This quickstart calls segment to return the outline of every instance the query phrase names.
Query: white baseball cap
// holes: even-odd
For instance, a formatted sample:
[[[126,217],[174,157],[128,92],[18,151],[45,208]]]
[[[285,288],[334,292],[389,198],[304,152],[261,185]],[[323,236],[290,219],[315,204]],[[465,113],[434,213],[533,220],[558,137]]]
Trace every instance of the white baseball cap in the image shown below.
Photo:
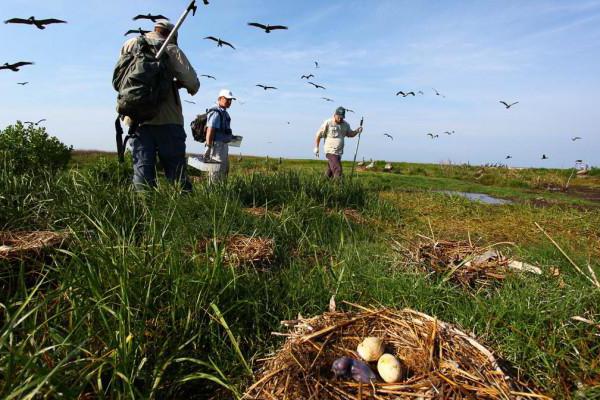
[[[217,98],[224,97],[228,99],[236,100],[236,99],[231,91],[227,89],[221,89]]]

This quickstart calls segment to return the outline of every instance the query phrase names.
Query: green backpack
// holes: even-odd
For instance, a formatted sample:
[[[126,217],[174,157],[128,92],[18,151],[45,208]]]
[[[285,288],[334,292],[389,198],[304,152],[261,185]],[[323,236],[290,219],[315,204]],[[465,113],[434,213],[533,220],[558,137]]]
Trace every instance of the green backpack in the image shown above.
[[[120,115],[129,117],[138,124],[152,119],[158,114],[161,103],[165,101],[169,90],[173,90],[173,76],[168,67],[166,52],[159,61],[155,58],[162,41],[152,45],[144,36],[139,36],[132,52],[121,55],[113,74],[113,87],[118,92],[117,103],[117,111]]]

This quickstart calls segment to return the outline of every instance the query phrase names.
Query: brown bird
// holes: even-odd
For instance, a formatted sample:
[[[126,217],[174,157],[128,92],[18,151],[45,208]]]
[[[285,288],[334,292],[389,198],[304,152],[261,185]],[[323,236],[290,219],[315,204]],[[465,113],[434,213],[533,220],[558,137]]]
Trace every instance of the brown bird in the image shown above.
[[[307,83],[312,85],[316,88],[320,88],[325,90],[326,89],[325,87],[314,83],[310,81],[307,82]]]
[[[329,98],[323,97],[322,98],[322,99],[329,102],[333,102],[334,100]]]
[[[548,157],[544,154],[543,154],[541,159],[544,160],[548,159]]]
[[[196,103],[192,101],[186,100],[183,101],[190,104],[194,104],[195,106]]]
[[[511,155],[507,155],[505,159],[512,159],[513,157]]]
[[[230,47],[235,50],[235,48],[232,44],[221,39],[213,36],[209,36],[204,38],[205,39],[211,40],[216,42],[218,47],[223,47],[223,45],[229,46]]]
[[[18,85],[24,86],[28,84],[30,82],[17,82]]]
[[[32,65],[35,63],[31,62],[18,62],[13,64],[5,63],[4,65],[0,66],[0,70],[5,69],[6,69],[10,70],[14,72],[18,72],[19,71],[21,67],[28,65]]]
[[[124,36],[131,35],[129,34],[134,34],[138,33],[143,36],[144,35],[150,32],[151,31],[144,30],[141,28],[136,29],[138,30],[133,29],[126,32]]]
[[[277,88],[272,86],[267,86],[259,84],[258,84],[255,86],[263,88],[265,91],[269,89],[277,90]]]
[[[436,96],[440,96],[444,98],[447,96],[441,94],[437,89],[433,88],[432,88],[434,91],[436,95]]]
[[[156,21],[161,20],[165,20],[169,19],[162,15],[153,15],[149,13],[150,14],[142,15],[138,15],[132,19],[135,20],[139,20],[143,19],[150,20],[155,23]]]
[[[415,96],[415,93],[413,91],[409,92],[406,93],[402,91],[398,91],[396,94],[396,96],[401,95],[404,97],[406,97],[410,95]]]
[[[577,137],[572,137],[571,140],[574,141],[584,139],[581,137],[575,136]]]
[[[39,126],[39,124],[46,121],[46,119],[42,119],[36,122],[26,121],[23,122],[25,123],[37,126]]]
[[[262,29],[266,32],[264,33],[269,33],[274,30],[286,30],[289,28],[288,27],[281,25],[266,25],[254,22],[249,22],[248,25]]]
[[[350,109],[345,108],[345,111],[353,113],[355,113],[355,111]]]
[[[394,140],[393,136],[387,133],[384,133],[384,137],[385,136],[389,137],[392,141]]]
[[[213,76],[204,74],[199,76],[204,77],[205,77],[215,80],[217,79]]]
[[[49,19],[36,20],[33,16],[27,19],[15,18],[10,19],[5,21],[4,20],[5,24],[21,24],[32,25],[36,26],[40,30],[46,29],[46,25],[62,23],[68,23],[65,21],[53,18]]]
[[[303,75],[302,74],[301,79],[309,79],[315,76],[312,74],[308,74],[310,75]]]

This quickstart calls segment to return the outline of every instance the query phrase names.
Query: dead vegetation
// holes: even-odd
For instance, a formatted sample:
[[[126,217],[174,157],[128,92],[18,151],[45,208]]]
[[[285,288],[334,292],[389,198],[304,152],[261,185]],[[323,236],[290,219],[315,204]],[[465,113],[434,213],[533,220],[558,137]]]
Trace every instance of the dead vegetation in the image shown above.
[[[223,259],[228,263],[232,265],[239,266],[250,265],[256,267],[267,267],[273,263],[275,256],[275,243],[273,239],[252,236],[238,235],[234,235],[229,237],[216,239],[216,245],[223,249]],[[201,253],[206,253],[208,249],[214,245],[215,240],[211,239],[204,239],[199,242],[197,247]]]
[[[20,231],[16,232],[6,231],[0,231],[0,259],[15,261],[38,257],[42,255],[47,249],[61,246],[68,236],[66,232],[40,231]]]
[[[364,399],[547,399],[548,397],[534,393],[515,377],[508,376],[501,368],[492,353],[472,337],[452,325],[425,314],[409,309],[400,310],[384,309],[374,310],[356,306],[361,310],[357,313],[330,312],[311,318],[282,322],[292,328],[283,346],[272,356],[264,360],[255,382],[246,392],[244,399],[291,399],[298,400],[319,399],[323,400]],[[332,362],[341,356],[358,357],[355,351],[359,342],[368,335],[383,338],[387,351],[397,357],[402,362],[403,376],[398,383],[373,382],[369,384],[362,384],[352,381],[336,380],[331,370]]]

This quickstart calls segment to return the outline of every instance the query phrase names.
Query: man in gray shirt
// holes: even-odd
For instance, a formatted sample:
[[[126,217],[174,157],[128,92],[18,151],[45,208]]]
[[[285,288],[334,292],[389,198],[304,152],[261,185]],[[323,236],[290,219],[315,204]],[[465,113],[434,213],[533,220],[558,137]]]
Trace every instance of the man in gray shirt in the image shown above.
[[[356,130],[352,130],[349,124],[344,120],[345,116],[345,109],[342,107],[338,107],[335,112],[334,116],[324,121],[317,133],[315,139],[314,155],[318,157],[321,138],[325,139],[324,150],[329,164],[325,175],[329,178],[338,178],[342,176],[342,171],[341,158],[343,154],[345,137],[352,138],[362,132],[362,126]]]

